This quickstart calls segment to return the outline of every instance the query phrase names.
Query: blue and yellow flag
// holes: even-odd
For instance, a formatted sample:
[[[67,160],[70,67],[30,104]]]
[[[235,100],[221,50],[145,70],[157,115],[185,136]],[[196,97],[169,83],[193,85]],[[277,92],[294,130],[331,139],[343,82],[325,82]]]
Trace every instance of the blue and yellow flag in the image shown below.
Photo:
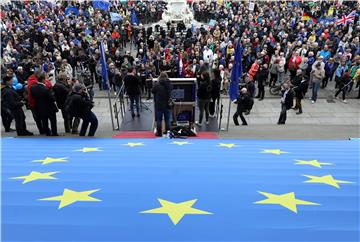
[[[243,71],[242,68],[242,61],[243,49],[241,46],[240,40],[239,40],[236,47],[235,54],[234,64],[232,69],[230,86],[229,91],[229,95],[231,100],[233,100],[237,99],[239,90],[239,80],[241,77]]]
[[[251,241],[272,242],[278,241],[309,242],[359,242],[359,160],[358,153],[359,141],[294,141],[218,140],[122,139],[12,139],[2,139],[2,242],[54,241],[94,241],[230,241],[247,242]]]

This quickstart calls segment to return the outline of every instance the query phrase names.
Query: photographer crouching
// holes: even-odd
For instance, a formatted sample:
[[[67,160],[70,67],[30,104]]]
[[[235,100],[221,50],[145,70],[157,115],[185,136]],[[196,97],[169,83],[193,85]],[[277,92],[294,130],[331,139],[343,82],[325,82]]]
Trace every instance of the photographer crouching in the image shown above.
[[[94,106],[87,91],[87,88],[83,84],[77,83],[73,86],[73,89],[66,102],[66,109],[70,116],[75,117],[81,118],[83,120],[79,136],[85,136],[88,127],[90,122],[90,127],[89,131],[88,136],[94,136],[98,126],[98,121],[96,116],[91,110]]]

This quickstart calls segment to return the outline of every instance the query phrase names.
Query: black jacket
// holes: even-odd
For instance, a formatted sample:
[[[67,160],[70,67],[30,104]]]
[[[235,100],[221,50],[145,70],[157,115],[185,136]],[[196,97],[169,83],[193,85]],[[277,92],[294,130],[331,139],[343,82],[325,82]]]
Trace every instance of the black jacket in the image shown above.
[[[171,82],[170,84],[170,80],[162,80],[155,84],[155,85],[152,90],[152,92],[154,95],[155,106],[155,110],[159,111],[163,111],[171,108],[169,104],[169,101],[171,96],[171,92],[173,88]]]
[[[293,104],[294,93],[292,89],[290,89],[287,94],[286,96],[283,105],[284,103],[287,109],[288,109],[292,108]],[[280,91],[282,92],[282,98],[284,97],[285,91],[285,90]]]
[[[53,114],[57,112],[59,110],[58,109],[55,103],[55,98],[51,92],[44,84],[40,83],[38,83],[30,88],[30,92],[36,103],[35,108],[36,111],[40,117],[45,117],[49,115],[49,114]]]
[[[14,111],[21,108],[23,105],[22,101],[21,103],[21,98],[19,95],[12,87],[7,86],[1,89],[1,96],[2,104],[1,102],[2,109],[7,109],[11,111]]]
[[[267,79],[269,73],[268,69],[263,69],[259,71],[256,75],[255,79],[256,79],[258,83],[258,87],[259,85],[260,87],[264,86]]]
[[[140,79],[136,76],[130,75],[126,75],[124,78],[124,82],[125,88],[127,95],[132,96],[139,95],[140,93]]]
[[[198,84],[197,97],[202,100],[209,100],[211,97],[212,90],[212,86],[210,81],[209,79],[205,79],[199,78]]]
[[[93,104],[86,94],[82,94],[75,92],[71,92],[66,100],[65,107],[66,111],[72,116],[77,117],[82,117],[89,113],[93,107]]]
[[[293,83],[294,87],[295,97],[299,99],[303,99],[307,91],[308,87],[308,82],[300,75],[295,77]]]
[[[220,97],[220,91],[221,83],[221,79],[220,77],[218,78],[214,78],[211,82],[211,95],[212,99],[216,99]]]
[[[250,109],[250,107],[252,104],[252,99],[248,93],[242,94],[241,92],[237,99],[236,104],[237,102],[237,111],[238,113],[243,112]]]
[[[56,82],[52,89],[53,90],[57,105],[59,109],[64,109],[65,105],[65,102],[68,95],[69,95],[70,89],[66,84],[60,82]]]

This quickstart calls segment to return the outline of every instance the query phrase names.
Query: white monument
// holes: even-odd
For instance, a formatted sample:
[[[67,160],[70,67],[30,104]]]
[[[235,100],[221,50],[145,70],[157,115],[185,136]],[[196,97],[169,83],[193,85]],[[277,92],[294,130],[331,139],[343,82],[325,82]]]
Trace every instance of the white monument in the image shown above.
[[[168,22],[182,22],[187,25],[187,24],[191,24],[194,20],[194,17],[192,11],[189,7],[185,0],[169,0],[167,6],[167,11],[166,9],[162,16],[163,21]]]

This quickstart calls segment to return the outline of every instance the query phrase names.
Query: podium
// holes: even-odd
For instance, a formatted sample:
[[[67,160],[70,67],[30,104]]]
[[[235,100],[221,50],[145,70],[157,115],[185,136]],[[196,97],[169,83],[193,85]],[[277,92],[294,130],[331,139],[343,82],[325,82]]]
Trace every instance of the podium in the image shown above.
[[[172,121],[172,126],[189,126],[192,128],[195,121],[196,92],[196,78],[169,78],[173,86],[173,90],[172,91],[171,96],[174,102],[172,109],[173,118]]]
[[[169,78],[173,87],[171,94],[171,98],[173,99],[172,116],[171,128],[178,126],[190,126],[192,129],[195,121],[196,92],[197,87],[196,78]]]

